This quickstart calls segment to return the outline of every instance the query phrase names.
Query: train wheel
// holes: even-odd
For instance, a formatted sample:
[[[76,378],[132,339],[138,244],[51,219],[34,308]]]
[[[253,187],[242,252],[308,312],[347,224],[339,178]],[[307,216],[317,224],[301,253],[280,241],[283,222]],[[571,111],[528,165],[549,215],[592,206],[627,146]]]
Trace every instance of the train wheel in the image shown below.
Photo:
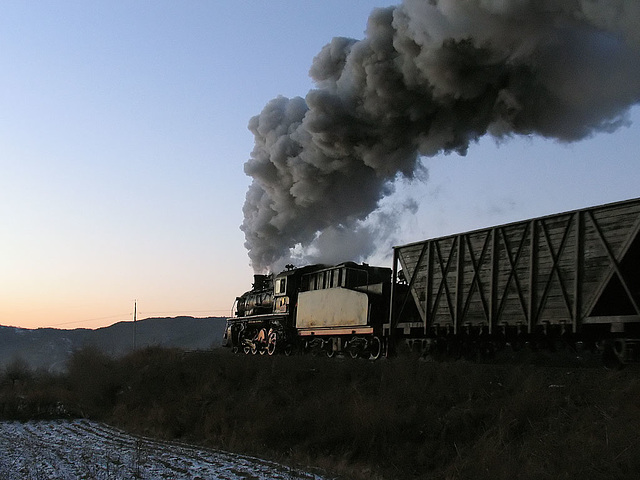
[[[458,339],[454,338],[444,338],[444,352],[446,355],[448,357],[455,360],[459,360],[462,356],[462,347]]]
[[[252,349],[250,345],[244,344],[243,346],[243,350],[244,354],[248,355],[250,354]]]
[[[252,343],[250,347],[250,350],[252,355],[256,355],[258,350],[257,345],[254,343]]]
[[[617,341],[605,343],[604,349],[602,353],[602,361],[605,368],[612,370],[621,370],[625,365],[626,343],[622,340],[615,340]]]
[[[332,358],[334,357],[336,352],[335,349],[335,343],[333,339],[329,339],[327,342],[328,346],[325,350],[327,357]]]
[[[462,341],[461,347],[462,357],[468,361],[472,361],[476,359],[476,346],[473,341],[467,339]]]
[[[373,361],[373,360],[377,360],[380,356],[382,352],[382,344],[379,338],[380,337],[374,336],[371,341],[370,348],[369,346],[370,351],[370,354],[369,359]]]
[[[290,343],[287,343],[284,348],[284,352],[285,356],[290,356],[292,355],[294,350],[294,346]]]
[[[267,352],[270,356],[275,354],[276,353],[277,341],[277,333],[275,332],[271,332],[268,337]]]
[[[495,358],[496,348],[494,344],[490,341],[482,341],[479,347],[480,355],[483,360],[489,360]]]
[[[350,343],[349,340],[345,340],[342,345],[342,350],[341,350],[345,356],[348,354],[350,355],[351,353]]]

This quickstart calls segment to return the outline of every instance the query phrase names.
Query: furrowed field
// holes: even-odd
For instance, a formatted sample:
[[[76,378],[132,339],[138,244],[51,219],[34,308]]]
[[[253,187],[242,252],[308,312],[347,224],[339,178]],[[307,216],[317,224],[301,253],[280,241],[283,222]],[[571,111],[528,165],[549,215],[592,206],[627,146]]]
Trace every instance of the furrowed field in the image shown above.
[[[371,363],[364,360],[315,358],[310,356],[272,357],[233,355],[225,350],[195,353],[153,348],[138,351],[122,359],[112,359],[92,350],[81,350],[72,357],[66,373],[56,375],[30,371],[18,360],[5,368],[0,379],[0,416],[5,420],[84,418],[113,425],[133,433],[164,440],[175,440],[265,458],[307,470],[316,468],[323,476],[350,479],[549,479],[632,479],[640,470],[640,371],[635,365],[621,371],[608,371],[596,366],[549,366],[527,361],[514,364],[478,364],[470,362],[435,362],[403,357]]]

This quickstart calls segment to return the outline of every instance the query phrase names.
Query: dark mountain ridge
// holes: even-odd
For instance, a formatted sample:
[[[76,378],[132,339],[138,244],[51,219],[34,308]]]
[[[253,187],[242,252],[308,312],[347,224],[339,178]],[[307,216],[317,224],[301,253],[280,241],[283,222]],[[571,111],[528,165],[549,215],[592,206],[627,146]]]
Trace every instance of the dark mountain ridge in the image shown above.
[[[127,354],[135,348],[143,348],[149,346],[158,346],[191,350],[201,350],[214,348],[220,346],[225,324],[225,317],[214,317],[198,318],[182,316],[169,318],[149,318],[136,321],[122,321],[109,326],[96,329],[63,329],[47,328],[29,329],[6,326],[0,326],[0,367],[15,361],[25,362],[30,368],[62,372],[69,357],[74,351],[86,347],[93,347],[110,356],[117,357]]]

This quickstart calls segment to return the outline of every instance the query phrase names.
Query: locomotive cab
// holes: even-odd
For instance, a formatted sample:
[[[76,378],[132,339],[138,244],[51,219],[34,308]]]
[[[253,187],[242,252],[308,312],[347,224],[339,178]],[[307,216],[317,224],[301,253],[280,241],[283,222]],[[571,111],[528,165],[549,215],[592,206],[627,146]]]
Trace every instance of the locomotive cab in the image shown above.
[[[289,313],[290,297],[289,293],[287,290],[287,284],[288,284],[286,276],[282,277],[280,276],[275,280],[274,295],[274,312],[281,313]]]

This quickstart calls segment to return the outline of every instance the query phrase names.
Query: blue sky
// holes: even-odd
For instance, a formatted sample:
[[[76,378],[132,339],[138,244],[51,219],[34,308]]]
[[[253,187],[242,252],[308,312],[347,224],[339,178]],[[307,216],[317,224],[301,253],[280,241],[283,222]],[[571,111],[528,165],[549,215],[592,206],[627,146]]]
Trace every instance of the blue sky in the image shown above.
[[[5,2],[0,23],[0,215],[0,324],[29,327],[92,328],[130,319],[137,299],[139,317],[187,315],[228,315],[235,297],[250,287],[252,274],[240,229],[242,208],[249,181],[242,169],[254,145],[246,124],[275,95],[304,96],[313,85],[307,74],[313,58],[333,36],[362,37],[370,10],[397,2],[357,1],[294,2],[281,0],[248,2],[206,1]],[[508,139],[499,145],[489,137],[470,147],[467,156],[442,155],[424,160],[430,175],[426,181],[398,187],[397,198],[410,196],[420,202],[418,212],[403,217],[400,236],[405,242],[639,196],[640,113],[636,107],[630,113],[630,126],[569,145],[533,137]],[[389,256],[379,255],[375,260],[390,265]]]

